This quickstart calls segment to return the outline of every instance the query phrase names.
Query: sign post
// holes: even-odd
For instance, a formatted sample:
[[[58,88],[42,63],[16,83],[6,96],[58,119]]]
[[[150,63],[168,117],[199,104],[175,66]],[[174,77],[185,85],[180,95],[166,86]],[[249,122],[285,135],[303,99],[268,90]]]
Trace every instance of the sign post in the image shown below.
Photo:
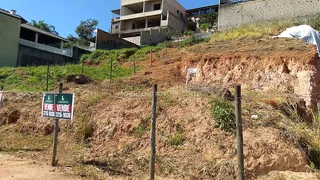
[[[54,123],[54,132],[53,149],[51,165],[54,166],[56,165],[56,157],[58,140],[59,126],[59,119],[70,120],[74,119],[73,118],[74,100],[74,95],[72,94],[62,94],[62,91],[63,83],[59,83],[59,93],[55,94],[56,93],[45,93],[43,97],[42,113],[42,117],[54,118],[55,122]]]

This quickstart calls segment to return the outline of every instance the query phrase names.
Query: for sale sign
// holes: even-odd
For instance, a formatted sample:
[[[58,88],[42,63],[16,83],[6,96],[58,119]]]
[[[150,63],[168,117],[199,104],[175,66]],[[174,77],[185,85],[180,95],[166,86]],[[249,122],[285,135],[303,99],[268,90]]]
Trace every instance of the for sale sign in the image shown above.
[[[55,117],[55,113],[54,102],[54,98],[55,94],[53,93],[45,93],[43,97],[42,113],[42,117],[56,118]]]
[[[73,117],[74,97],[74,95],[72,94],[59,94],[49,93],[45,93],[43,97],[42,116],[43,117],[71,120]]]
[[[55,97],[56,116],[56,117],[60,119],[64,119],[71,120],[73,117],[73,109],[74,95],[72,94],[56,94]]]

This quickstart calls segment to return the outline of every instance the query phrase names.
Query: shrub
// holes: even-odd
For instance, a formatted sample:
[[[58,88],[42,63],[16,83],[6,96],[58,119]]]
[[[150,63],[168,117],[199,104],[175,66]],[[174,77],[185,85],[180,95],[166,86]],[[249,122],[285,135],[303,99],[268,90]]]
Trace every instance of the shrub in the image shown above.
[[[106,54],[106,50],[98,50],[94,51],[94,52],[90,54],[90,58],[93,59],[98,60],[96,59],[101,58],[101,56]]]
[[[203,23],[205,24],[201,24],[199,28],[201,31],[205,32],[212,26],[208,23]]]
[[[234,110],[234,106],[229,102],[221,99],[217,99],[211,102],[212,105],[211,109],[211,113],[215,121],[218,125],[220,129],[229,132],[234,132],[234,131],[236,127],[235,115]]]
[[[183,33],[185,36],[193,36],[194,35],[194,31],[188,30]]]
[[[183,135],[182,133],[178,133],[178,134],[173,136],[169,138],[168,143],[169,145],[174,146],[178,146],[183,144]]]
[[[80,59],[80,62],[82,62],[89,59],[90,55],[91,54],[83,54]]]

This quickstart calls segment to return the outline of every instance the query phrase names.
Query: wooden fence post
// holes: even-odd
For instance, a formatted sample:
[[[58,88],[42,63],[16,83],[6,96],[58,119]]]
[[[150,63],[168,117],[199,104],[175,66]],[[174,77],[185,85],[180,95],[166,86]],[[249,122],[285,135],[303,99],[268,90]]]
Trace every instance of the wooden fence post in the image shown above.
[[[55,119],[54,122],[55,120],[54,127],[54,134],[53,149],[52,158],[51,165],[54,166],[56,165],[56,161],[57,147],[58,141],[59,125],[59,119]],[[62,93],[63,83],[60,83],[59,85],[59,89],[58,93]],[[54,107],[55,105],[55,94],[54,96]]]
[[[112,82],[112,67],[113,69],[112,65],[113,67],[113,61],[111,57],[110,62],[110,82]]]
[[[238,165],[238,180],[244,180],[244,164],[243,145],[243,134],[242,123],[241,104],[241,86],[239,85],[237,85],[235,89],[236,93],[236,104],[235,108],[236,118],[237,139],[237,147]]]
[[[153,52],[151,47],[150,49],[150,67],[152,67],[153,57]]]
[[[155,178],[155,165],[156,143],[156,113],[157,95],[157,84],[155,84],[153,85],[152,94],[152,113],[151,130],[151,146],[150,163],[150,180],[154,180]]]
[[[134,63],[134,75],[136,72],[136,59],[135,58],[133,59]]]

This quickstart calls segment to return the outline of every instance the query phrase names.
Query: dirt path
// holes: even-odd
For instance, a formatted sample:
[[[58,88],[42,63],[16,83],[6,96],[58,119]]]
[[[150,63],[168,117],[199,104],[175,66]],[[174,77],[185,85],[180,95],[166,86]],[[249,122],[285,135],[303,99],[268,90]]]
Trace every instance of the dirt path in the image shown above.
[[[67,175],[66,173],[62,173],[58,168],[53,168],[43,163],[32,161],[30,160],[20,159],[10,155],[0,153],[0,180],[63,180],[71,180],[78,179],[75,177],[70,176],[72,175]]]

